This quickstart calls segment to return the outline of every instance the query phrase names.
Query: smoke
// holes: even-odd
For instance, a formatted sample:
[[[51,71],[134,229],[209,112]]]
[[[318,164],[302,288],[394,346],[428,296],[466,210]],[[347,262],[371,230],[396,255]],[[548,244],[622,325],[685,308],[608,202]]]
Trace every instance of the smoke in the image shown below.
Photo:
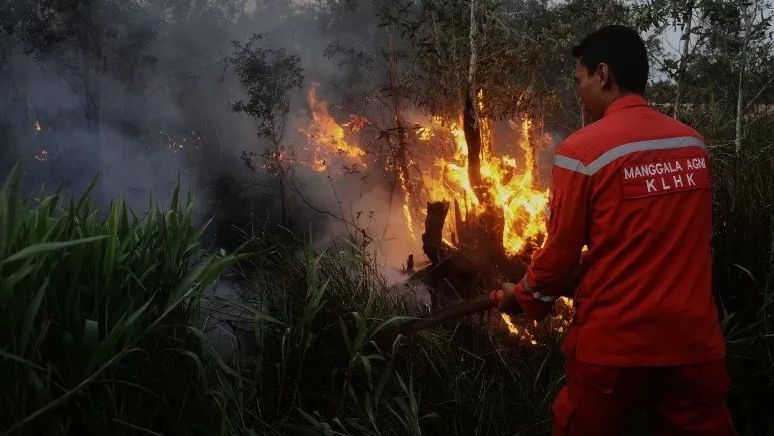
[[[270,147],[267,141],[257,137],[253,119],[233,112],[230,105],[245,94],[242,86],[223,60],[234,52],[232,41],[245,41],[254,33],[264,34],[263,42],[270,48],[283,48],[300,57],[305,79],[305,88],[293,92],[285,143],[300,151],[309,145],[304,130],[311,121],[306,92],[313,83],[319,83],[318,98],[331,103],[331,112],[339,121],[370,106],[362,97],[366,88],[374,88],[382,72],[386,30],[378,25],[371,3],[276,0],[233,0],[217,2],[179,1],[178,9],[163,9],[137,2],[141,16],[131,19],[135,26],[156,26],[148,43],[138,43],[125,34],[118,41],[114,63],[133,59],[131,66],[108,65],[92,78],[99,93],[99,129],[89,128],[85,114],[88,108],[77,62],[68,66],[62,59],[78,60],[77,47],[65,46],[51,56],[29,55],[18,41],[0,69],[0,86],[7,98],[0,100],[0,138],[5,146],[0,161],[0,176],[18,159],[25,165],[25,185],[34,192],[42,183],[51,189],[61,185],[66,194],[77,195],[99,174],[95,199],[105,207],[116,195],[123,195],[134,209],[143,209],[150,193],[164,201],[178,181],[196,195],[198,219],[202,222],[214,216],[213,232],[219,244],[235,245],[241,236],[233,233],[233,226],[279,222],[279,192],[274,176],[246,167],[240,158],[244,150],[258,156]],[[365,229],[386,273],[396,281],[409,253],[414,255],[418,267],[422,263],[421,236],[424,217],[413,214],[413,233],[408,229],[402,207],[402,191],[374,154],[367,155],[374,165],[356,172],[344,171],[336,164],[319,173],[303,165],[293,165],[290,204],[293,230],[298,233],[311,232],[321,244]],[[395,117],[387,109],[372,109],[366,116],[381,127],[392,127]],[[359,143],[383,148],[383,142],[370,140],[364,135]]]
[[[300,56],[307,82],[327,83],[337,72],[337,66],[324,56],[325,48],[341,35],[336,35],[337,14],[317,3],[284,1],[181,2],[167,10],[138,2],[130,20],[101,23],[118,34],[105,45],[106,65],[84,67],[75,41],[60,45],[43,54],[30,50],[22,35],[4,34],[0,73],[0,141],[4,144],[0,161],[0,176],[4,176],[15,162],[23,163],[25,188],[34,193],[44,184],[49,192],[59,186],[66,195],[78,195],[99,174],[93,198],[105,207],[116,195],[123,195],[133,208],[143,208],[151,191],[158,198],[165,199],[179,179],[184,187],[193,191],[198,200],[201,220],[211,215],[240,215],[222,217],[226,228],[229,223],[255,219],[275,219],[278,213],[275,187],[270,177],[246,168],[239,157],[244,150],[260,154],[268,144],[256,136],[251,118],[232,112],[230,104],[244,94],[240,84],[222,60],[233,52],[232,40],[244,41],[253,33],[263,33],[268,46],[286,49]],[[297,203],[294,212],[299,228],[325,233],[329,219]],[[287,131],[295,143],[304,139],[295,134],[308,119],[298,115],[306,103],[305,89],[292,96],[293,117]],[[96,126],[89,126],[86,82],[98,105]],[[327,208],[336,203],[325,190],[310,189],[310,196]],[[311,173],[298,178],[303,186],[324,186],[325,176]],[[155,24],[150,42],[131,40]],[[224,213],[230,195],[243,199]],[[364,195],[342,189],[342,196]],[[107,14],[105,20],[120,20]]]
[[[99,174],[94,199],[105,206],[115,195],[124,195],[132,206],[142,208],[151,192],[162,198],[168,196],[179,177],[185,188],[194,190],[203,205],[211,201],[211,180],[224,173],[256,192],[256,178],[239,160],[240,151],[247,149],[260,149],[263,145],[257,139],[250,119],[233,113],[229,104],[242,92],[237,81],[224,65],[223,59],[232,49],[231,41],[245,38],[254,30],[267,31],[268,17],[258,13],[255,1],[252,8],[231,10],[190,5],[173,18],[153,14],[160,13],[149,6],[139,12],[147,16],[135,19],[139,27],[151,22],[160,23],[149,43],[139,48],[137,43],[122,41],[123,35],[115,37],[115,46],[104,47],[106,51],[115,51],[109,62],[121,63],[122,50],[137,50],[129,57],[140,62],[127,68],[113,66],[85,68],[79,61],[80,54],[72,44],[59,47],[44,55],[32,52],[20,41],[6,44],[11,50],[4,59],[0,83],[5,98],[0,99],[0,137],[4,145],[0,165],[0,177],[18,160],[24,165],[25,187],[34,192],[43,184],[53,189],[61,184],[64,194],[77,195]],[[84,74],[93,75],[89,82],[97,96],[99,125],[89,128]]]

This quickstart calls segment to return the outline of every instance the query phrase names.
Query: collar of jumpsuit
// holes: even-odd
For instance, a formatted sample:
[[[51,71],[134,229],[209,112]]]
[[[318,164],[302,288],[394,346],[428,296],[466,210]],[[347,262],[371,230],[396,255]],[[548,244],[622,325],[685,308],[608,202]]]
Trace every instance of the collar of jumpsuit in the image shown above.
[[[611,114],[631,107],[644,106],[648,106],[648,102],[643,96],[636,94],[624,94],[613,101],[605,110],[603,116],[607,116]]]
[[[711,287],[712,266],[710,240],[712,229],[712,201],[709,162],[701,136],[693,129],[651,108],[642,96],[629,94],[612,101],[602,118],[572,134],[557,148],[552,175],[551,197],[547,217],[547,237],[543,247],[535,253],[525,278],[513,289],[520,305],[531,318],[538,319],[545,317],[557,297],[564,295],[574,297],[576,310],[574,322],[565,338],[563,349],[569,356],[591,364],[620,366],[681,365],[721,359],[725,352]],[[567,287],[575,271],[578,285],[573,290]],[[585,244],[589,248],[581,257],[581,250]]]

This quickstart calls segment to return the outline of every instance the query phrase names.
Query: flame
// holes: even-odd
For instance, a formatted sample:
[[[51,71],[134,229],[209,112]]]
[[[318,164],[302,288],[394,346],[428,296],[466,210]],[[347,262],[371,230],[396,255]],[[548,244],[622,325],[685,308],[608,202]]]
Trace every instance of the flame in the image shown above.
[[[438,115],[434,115],[414,126],[415,138],[422,146],[407,150],[411,173],[396,168],[394,162],[388,158],[383,169],[385,174],[395,170],[397,187],[401,192],[404,224],[412,241],[416,244],[415,223],[426,211],[418,206],[427,201],[454,201],[460,208],[461,219],[466,221],[494,210],[503,213],[503,247],[507,255],[524,253],[525,248],[533,246],[546,234],[544,215],[548,191],[536,188],[535,159],[531,135],[532,121],[527,117],[517,123],[511,123],[511,127],[518,132],[519,142],[510,148],[504,147],[495,151],[493,136],[493,123],[485,116],[480,116],[481,148],[480,165],[481,185],[474,189],[469,178],[468,159],[469,151],[461,121],[451,122]],[[344,123],[338,123],[330,114],[327,103],[317,99],[316,86],[308,90],[308,104],[312,118],[310,126],[299,129],[309,140],[311,158],[297,161],[309,165],[317,171],[324,171],[333,161],[364,167],[365,151],[355,143],[349,142],[346,135],[359,133],[366,126],[374,126],[367,118],[352,114]],[[557,303],[555,312],[543,323],[524,322],[522,318],[514,319],[503,313],[501,318],[511,335],[526,344],[536,345],[544,341],[548,334],[563,333],[569,326],[573,310],[571,300],[562,298]],[[444,230],[443,241],[452,246],[459,245],[452,236],[449,224]],[[483,93],[478,93],[478,107],[480,113],[484,113]],[[447,223],[456,219],[456,212]],[[440,151],[432,147],[442,146]]]
[[[526,117],[519,123],[511,125],[519,132],[519,143],[510,148],[503,147],[495,153],[492,131],[492,122],[485,116],[479,116],[482,145],[480,164],[482,186],[474,188],[469,178],[468,163],[469,152],[461,122],[450,122],[437,114],[414,126],[417,140],[423,143],[433,141],[429,146],[440,143],[446,146],[446,151],[423,156],[407,156],[418,169],[419,189],[412,189],[414,176],[398,170],[397,175],[403,201],[402,210],[406,227],[413,241],[417,240],[414,231],[415,217],[424,215],[425,211],[417,208],[425,201],[454,201],[460,206],[460,219],[466,220],[499,209],[503,220],[503,245],[506,255],[520,254],[530,243],[537,243],[545,231],[544,212],[548,193],[535,188],[535,158],[531,141],[532,121]],[[312,119],[310,124],[299,129],[309,140],[310,157],[298,159],[317,171],[324,171],[336,162],[353,167],[366,168],[364,149],[348,140],[347,133],[357,133],[372,122],[363,116],[351,115],[344,123],[339,123],[331,116],[327,102],[318,100],[316,85],[308,89],[307,100]],[[455,240],[451,233],[453,214],[443,235],[446,240]],[[477,104],[480,114],[485,112],[483,93],[479,91]],[[383,170],[388,171],[396,169],[388,162]],[[517,159],[516,155],[524,155],[523,160]]]
[[[33,124],[34,130],[37,132],[41,132],[42,130],[42,125],[40,121],[39,120],[35,120]]]
[[[515,337],[521,342],[536,345],[541,341],[537,340],[547,336],[566,332],[570,326],[574,311],[572,300],[561,296],[556,302],[552,314],[540,323],[521,320],[521,322],[515,321],[507,314],[501,313],[501,317],[508,330],[510,335]]]
[[[203,142],[202,137],[194,130],[189,132],[177,133],[166,133],[163,131],[159,131],[160,141],[162,143],[166,142],[166,146],[169,151],[174,154],[183,151],[188,146],[192,147],[196,150],[201,149]]]
[[[362,161],[366,151],[355,145],[346,141],[344,128],[330,115],[326,102],[318,100],[316,94],[316,86],[309,89],[307,97],[308,105],[312,115],[312,122],[308,129],[301,128],[300,131],[309,138],[312,151],[311,167],[316,171],[323,171],[337,158],[349,164],[355,164],[366,168],[366,164]],[[342,125],[349,128],[353,132],[357,132],[369,122],[364,117],[352,116],[349,123]]]
[[[495,156],[492,144],[490,122],[485,118],[481,118],[482,140],[482,152],[480,170],[487,196],[492,199],[494,206],[502,209],[504,220],[503,245],[507,254],[518,254],[529,241],[545,234],[544,211],[548,192],[534,189],[534,156],[530,142],[531,121],[527,118],[520,124],[521,138],[519,146],[525,155],[523,168],[519,168],[516,158],[510,155]],[[463,129],[456,122],[449,127],[456,147],[451,157],[438,157],[435,162],[436,177],[425,177],[425,184],[428,188],[431,201],[456,199],[464,210],[475,215],[484,213],[492,205],[482,203],[471,185],[468,174],[468,149]]]
[[[520,331],[519,330],[515,325],[508,314],[502,313],[501,312],[501,317],[505,323],[510,333],[514,335],[519,335]]]
[[[535,332],[533,329],[526,327],[519,328],[514,322],[508,314],[501,313],[501,318],[505,323],[508,329],[510,334],[517,337],[520,341],[524,343],[528,343],[532,345],[537,345],[537,341],[535,338]]]

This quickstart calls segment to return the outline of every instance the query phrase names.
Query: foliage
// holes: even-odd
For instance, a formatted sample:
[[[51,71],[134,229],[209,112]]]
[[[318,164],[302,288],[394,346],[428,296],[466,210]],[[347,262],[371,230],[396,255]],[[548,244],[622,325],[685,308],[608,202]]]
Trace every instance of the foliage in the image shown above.
[[[147,212],[137,217],[119,197],[105,218],[90,204],[89,189],[78,201],[67,201],[57,194],[33,200],[19,198],[19,169],[15,169],[0,192],[0,354],[0,420],[3,429],[28,434],[127,434],[149,428],[191,434],[199,417],[214,418],[208,404],[207,379],[221,362],[198,327],[200,297],[207,284],[216,279],[222,270],[240,258],[219,253],[205,254],[198,245],[202,231],[191,224],[192,200],[180,201],[177,188],[166,210],[151,203]]]
[[[285,131],[285,125],[289,109],[290,100],[289,92],[303,86],[303,76],[299,57],[288,53],[285,49],[266,48],[261,45],[264,36],[260,34],[253,34],[246,43],[233,42],[235,53],[226,59],[234,68],[248,96],[247,100],[238,99],[233,105],[233,111],[247,113],[255,120],[259,136],[269,138],[275,147],[281,144]]]

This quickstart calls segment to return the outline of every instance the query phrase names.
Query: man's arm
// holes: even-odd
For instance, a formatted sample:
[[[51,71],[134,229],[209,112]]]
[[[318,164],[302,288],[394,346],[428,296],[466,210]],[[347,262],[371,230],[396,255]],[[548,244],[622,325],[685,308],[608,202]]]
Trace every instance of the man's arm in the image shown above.
[[[580,162],[561,153],[561,146],[557,152],[552,174],[551,194],[546,212],[547,230],[548,234],[544,245],[533,254],[532,261],[524,278],[511,290],[522,309],[533,319],[541,320],[549,313],[554,302],[559,296],[572,296],[572,290],[567,287],[579,265],[582,247],[587,243],[590,214],[591,178],[573,165]],[[501,293],[498,301],[498,296],[493,297],[497,303],[507,296]]]

